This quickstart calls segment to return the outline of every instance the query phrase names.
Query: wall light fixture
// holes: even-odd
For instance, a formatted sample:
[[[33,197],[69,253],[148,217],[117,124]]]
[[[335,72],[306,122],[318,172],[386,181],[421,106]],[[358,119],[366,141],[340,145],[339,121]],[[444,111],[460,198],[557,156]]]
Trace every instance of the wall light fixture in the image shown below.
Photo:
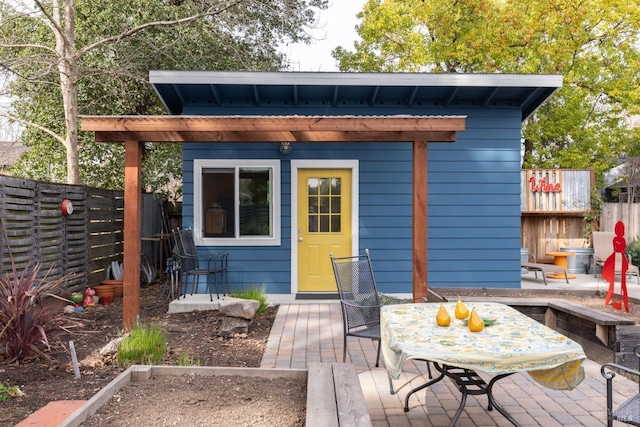
[[[287,155],[291,153],[292,149],[292,146],[290,142],[288,141],[284,141],[280,142],[279,150],[283,155]]]

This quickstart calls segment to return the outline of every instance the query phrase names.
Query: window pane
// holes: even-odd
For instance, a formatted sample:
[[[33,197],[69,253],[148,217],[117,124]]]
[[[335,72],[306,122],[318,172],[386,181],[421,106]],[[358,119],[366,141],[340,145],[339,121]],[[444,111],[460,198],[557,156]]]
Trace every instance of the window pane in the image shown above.
[[[204,222],[203,233],[204,237],[233,237],[234,229],[234,187],[234,179],[235,173],[233,169],[225,168],[208,168],[202,170],[202,202]]]
[[[320,196],[320,213],[328,213],[329,211],[329,197],[322,196],[321,198]]]
[[[329,232],[329,216],[327,215],[321,215],[320,218],[320,232]]]
[[[341,211],[341,199],[338,195],[338,197],[332,197],[331,200],[331,213],[340,213]]]
[[[320,178],[319,181],[320,190],[320,195],[328,195],[330,190],[330,179],[328,178]]]
[[[316,197],[309,197],[308,200],[308,213],[317,213],[318,211],[318,198]]]
[[[311,195],[317,195],[318,193],[318,179],[316,178],[309,178],[308,181],[308,194]]]
[[[310,233],[314,232],[318,232],[318,215],[316,214],[309,214],[308,219],[308,229]]]
[[[340,195],[341,193],[341,179],[339,178],[332,178],[331,182],[332,186],[332,190],[331,191],[333,195]]]
[[[272,210],[271,203],[271,191],[272,181],[270,168],[240,168],[239,175],[239,200],[240,210],[239,221],[240,237],[253,236],[272,236],[271,223]]]
[[[331,218],[331,232],[339,232],[341,231],[341,227],[340,220],[341,219],[339,215],[332,215]]]

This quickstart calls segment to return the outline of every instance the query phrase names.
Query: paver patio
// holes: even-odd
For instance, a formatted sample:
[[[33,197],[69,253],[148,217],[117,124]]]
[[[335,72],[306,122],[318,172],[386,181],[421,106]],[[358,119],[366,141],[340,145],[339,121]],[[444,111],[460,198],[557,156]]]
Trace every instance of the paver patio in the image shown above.
[[[350,338],[348,342],[350,361],[355,365],[374,426],[419,426],[436,427],[448,425],[460,402],[460,394],[454,384],[448,378],[411,398],[409,412],[403,412],[404,397],[408,389],[424,382],[426,375],[426,364],[407,362],[401,380],[393,381],[396,388],[410,380],[412,385],[402,387],[396,395],[390,395],[387,373],[384,367],[375,368],[376,348],[371,340]],[[573,391],[560,391],[548,389],[536,383],[524,372],[500,380],[494,390],[495,399],[523,426],[601,426],[606,424],[605,382],[600,373],[600,364],[587,360],[584,364],[587,378]],[[342,323],[339,302],[281,303],[260,367],[266,368],[306,368],[310,362],[342,362]],[[464,410],[456,426],[506,426],[511,425],[498,411],[487,411],[487,396],[469,396]],[[638,385],[632,381],[617,376],[614,402],[620,403],[638,392]]]

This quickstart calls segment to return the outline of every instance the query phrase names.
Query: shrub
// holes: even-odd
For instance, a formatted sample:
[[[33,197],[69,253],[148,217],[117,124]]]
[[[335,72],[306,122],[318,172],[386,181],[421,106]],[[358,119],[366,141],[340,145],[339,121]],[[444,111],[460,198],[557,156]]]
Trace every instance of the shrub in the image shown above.
[[[0,279],[0,343],[9,359],[10,363],[16,362],[36,354],[51,359],[43,352],[50,349],[48,335],[53,330],[59,328],[68,329],[76,321],[65,316],[58,310],[49,305],[42,304],[43,297],[61,287],[66,280],[67,276],[51,281],[46,278],[38,278],[41,266],[39,262],[34,263],[30,262],[19,273],[12,259],[12,270]]]
[[[167,338],[165,332],[156,326],[150,326],[138,325],[130,331],[129,335],[124,338],[118,350],[118,361],[120,365],[126,367],[133,364],[153,365],[157,365],[162,363],[167,351]]]
[[[627,243],[626,250],[626,254],[631,257],[633,265],[640,266],[640,239],[637,238],[632,241]]]
[[[253,285],[241,290],[229,292],[231,297],[259,301],[259,307],[255,315],[259,315],[267,311],[269,305],[267,300],[266,291],[266,285]]]

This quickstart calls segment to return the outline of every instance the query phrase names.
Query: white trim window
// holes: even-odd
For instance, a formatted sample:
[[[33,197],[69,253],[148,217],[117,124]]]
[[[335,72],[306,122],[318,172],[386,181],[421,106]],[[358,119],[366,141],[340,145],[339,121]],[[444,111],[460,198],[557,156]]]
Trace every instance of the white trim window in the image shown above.
[[[280,179],[280,160],[240,160],[196,159],[194,163],[194,235],[197,244],[207,246],[271,246],[280,245],[281,239],[280,220],[281,188]]]

